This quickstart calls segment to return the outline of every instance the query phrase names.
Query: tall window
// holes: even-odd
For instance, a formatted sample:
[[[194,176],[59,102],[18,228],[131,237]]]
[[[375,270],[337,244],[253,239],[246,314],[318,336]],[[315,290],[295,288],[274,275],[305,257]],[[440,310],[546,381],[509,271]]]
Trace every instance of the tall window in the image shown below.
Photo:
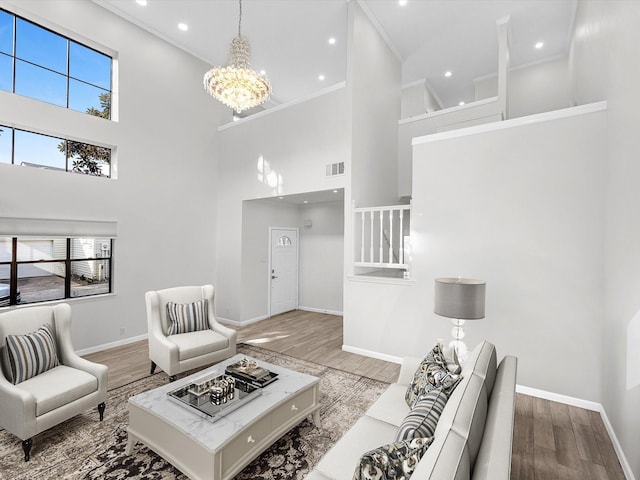
[[[111,293],[112,247],[112,240],[107,238],[47,238],[25,237],[0,237],[0,306],[32,303]]]
[[[0,125],[0,163],[5,163],[43,168],[110,177],[111,173],[111,149],[90,144],[31,132]]]
[[[0,89],[103,118],[110,119],[112,82],[111,81],[112,59],[106,55],[4,10],[0,9]]]

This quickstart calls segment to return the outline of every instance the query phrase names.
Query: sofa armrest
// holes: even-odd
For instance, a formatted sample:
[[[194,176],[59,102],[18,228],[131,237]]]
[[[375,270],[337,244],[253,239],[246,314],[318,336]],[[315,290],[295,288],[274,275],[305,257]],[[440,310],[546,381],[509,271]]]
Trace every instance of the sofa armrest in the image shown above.
[[[403,358],[399,375],[397,383],[408,386],[412,381],[415,373],[423,358],[417,357],[413,357],[409,356]]]
[[[510,476],[516,395],[515,391],[517,368],[517,358],[512,356],[505,356],[498,367],[495,382],[489,402],[487,417],[481,445],[476,460],[472,480],[509,480]]]
[[[0,425],[13,434],[24,440],[36,434],[36,404],[35,397],[30,393],[17,387],[11,383],[0,372]]]

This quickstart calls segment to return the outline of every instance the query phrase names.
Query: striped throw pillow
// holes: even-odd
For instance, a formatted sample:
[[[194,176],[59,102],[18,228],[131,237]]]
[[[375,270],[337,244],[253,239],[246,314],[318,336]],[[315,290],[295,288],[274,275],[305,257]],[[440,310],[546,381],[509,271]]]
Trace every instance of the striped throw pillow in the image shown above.
[[[6,342],[13,384],[20,383],[59,365],[56,348],[55,335],[52,325],[45,324],[34,332],[24,335],[6,335]]]
[[[207,299],[187,304],[181,304],[170,302],[166,304],[167,312],[167,316],[170,322],[168,331],[168,335],[187,333],[207,329],[209,328],[208,319],[208,301]]]
[[[406,416],[397,433],[395,441],[397,442],[418,437],[433,437],[438,421],[448,400],[448,396],[443,388],[437,388],[430,391],[418,399],[410,413]]]

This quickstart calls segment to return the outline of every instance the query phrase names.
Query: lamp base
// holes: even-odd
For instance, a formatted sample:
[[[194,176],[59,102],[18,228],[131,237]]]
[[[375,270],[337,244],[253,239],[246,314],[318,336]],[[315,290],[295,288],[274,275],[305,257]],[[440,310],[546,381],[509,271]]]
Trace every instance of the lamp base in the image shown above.
[[[465,320],[461,319],[451,319],[453,325],[451,332],[453,339],[449,344],[449,348],[452,352],[452,356],[457,356],[457,363],[461,365],[466,359],[468,355],[468,349],[466,345],[462,340],[464,338],[465,334],[463,327]]]

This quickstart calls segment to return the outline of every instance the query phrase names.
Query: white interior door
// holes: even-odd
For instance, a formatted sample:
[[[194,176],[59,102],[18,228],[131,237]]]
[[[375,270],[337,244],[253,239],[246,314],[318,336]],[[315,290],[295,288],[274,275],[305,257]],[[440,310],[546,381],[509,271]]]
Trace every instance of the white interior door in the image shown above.
[[[298,301],[298,229],[272,228],[270,239],[270,316],[296,309]]]

